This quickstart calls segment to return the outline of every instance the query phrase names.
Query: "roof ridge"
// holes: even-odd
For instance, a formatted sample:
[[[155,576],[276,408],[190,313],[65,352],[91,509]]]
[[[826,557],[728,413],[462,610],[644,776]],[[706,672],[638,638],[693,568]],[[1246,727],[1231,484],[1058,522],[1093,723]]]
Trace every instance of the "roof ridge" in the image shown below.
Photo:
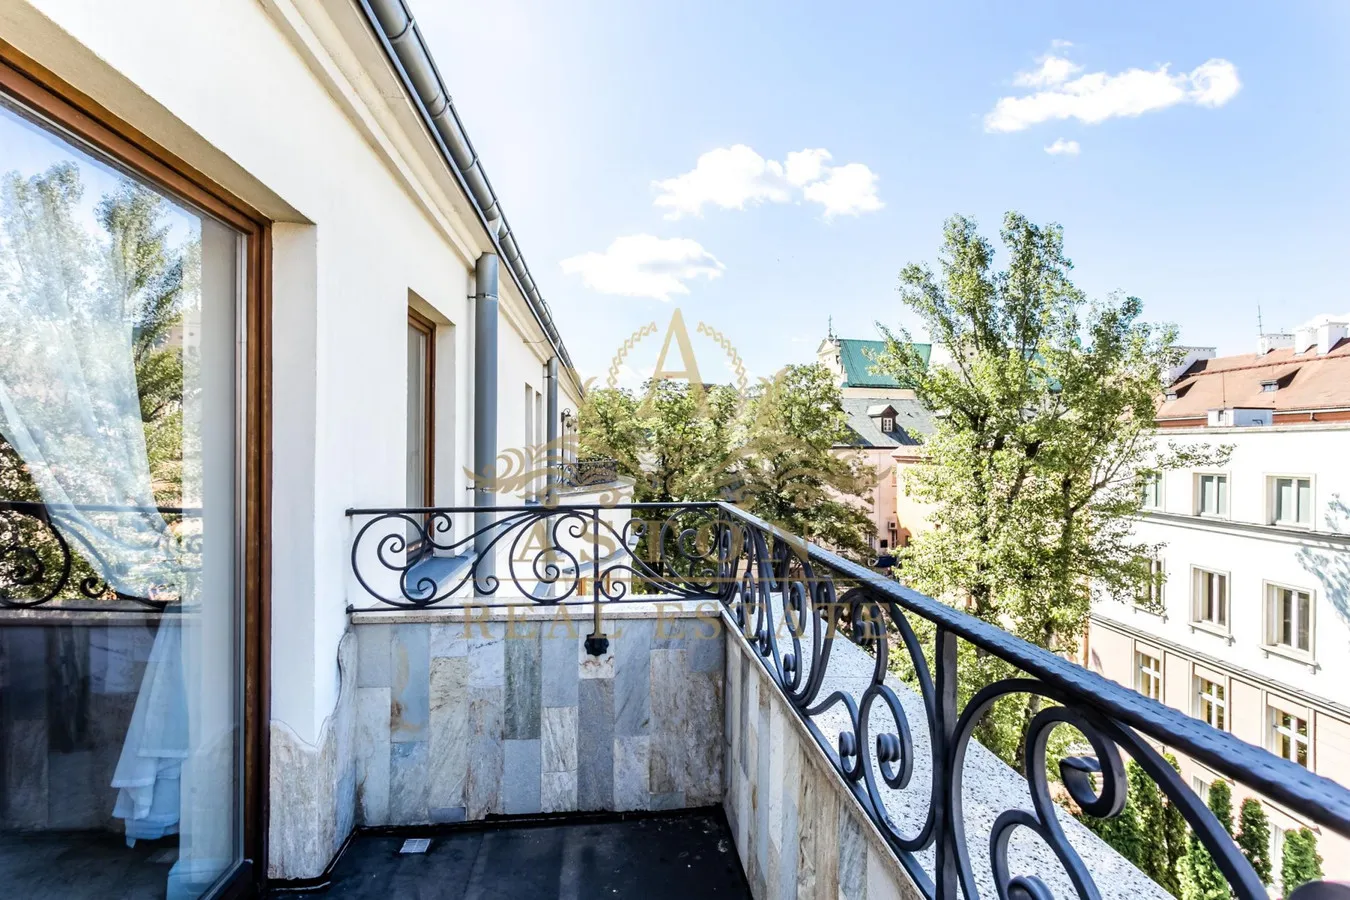
[[[1327,353],[1306,357],[1297,356],[1281,360],[1270,360],[1252,364],[1210,369],[1202,368],[1197,371],[1185,373],[1177,381],[1198,377],[1204,375],[1214,375],[1281,366],[1297,365],[1309,362],[1318,362],[1333,359],[1344,359],[1350,357],[1350,353],[1337,353],[1337,347]],[[1203,363],[1211,363],[1225,358],[1219,357],[1206,360],[1197,361]],[[1225,357],[1231,359],[1235,357]]]

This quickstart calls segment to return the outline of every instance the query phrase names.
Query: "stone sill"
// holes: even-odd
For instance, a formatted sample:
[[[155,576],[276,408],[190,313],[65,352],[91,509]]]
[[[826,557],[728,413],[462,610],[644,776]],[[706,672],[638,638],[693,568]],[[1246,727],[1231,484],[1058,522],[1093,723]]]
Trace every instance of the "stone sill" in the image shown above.
[[[517,603],[509,603],[510,598],[488,598],[490,605],[467,600],[456,606],[443,606],[425,609],[354,610],[350,615],[352,625],[438,623],[513,621],[551,621],[560,617],[559,607],[567,608],[566,617],[576,621],[588,619],[592,616],[593,603],[589,601],[563,604],[537,604],[521,597]],[[642,601],[601,603],[602,620],[662,618],[683,619],[698,618],[717,620],[721,615],[721,605],[715,598],[689,599],[667,596]]]

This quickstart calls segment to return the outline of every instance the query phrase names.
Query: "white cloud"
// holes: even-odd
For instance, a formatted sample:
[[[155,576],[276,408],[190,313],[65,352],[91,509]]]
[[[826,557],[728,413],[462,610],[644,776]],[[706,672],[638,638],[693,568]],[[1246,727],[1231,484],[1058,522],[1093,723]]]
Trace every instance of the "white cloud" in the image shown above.
[[[678,219],[685,215],[700,215],[706,205],[739,210],[758,203],[785,203],[801,200],[822,204],[826,219],[839,215],[854,215],[879,209],[884,205],[876,193],[878,176],[862,163],[829,166],[832,155],[824,148],[805,149],[788,153],[784,162],[764,158],[747,145],[739,144],[726,148],[718,148],[702,154],[692,171],[652,183],[657,193],[654,205],[667,209],[666,219]]]
[[[807,149],[805,150],[789,152],[786,157],[785,164],[786,177],[790,184],[799,187],[821,179],[827,168],[825,164],[833,157],[826,149]]]
[[[1049,54],[1040,58],[1040,67],[1034,71],[1017,73],[1012,81],[1015,85],[1027,87],[1045,87],[1062,83],[1082,70],[1082,66],[1073,62],[1065,57]]]
[[[1044,148],[1046,153],[1053,155],[1071,155],[1075,156],[1079,154],[1081,149],[1079,143],[1074,140],[1067,140],[1060,138]]]
[[[561,264],[564,273],[581,275],[586,286],[601,293],[624,296],[652,298],[668,301],[671,294],[689,294],[688,282],[700,277],[710,279],[720,277],[726,266],[694,240],[682,238],[665,239],[646,234],[617,237],[604,252],[590,252],[563,260]]]
[[[699,214],[704,204],[713,204],[725,208],[744,209],[747,203],[772,202],[788,202],[790,196],[782,165],[772,160],[766,160],[748,146],[739,144],[728,148],[718,148],[700,155],[694,169],[681,175],[653,183],[660,192],[654,205],[670,208],[667,218],[677,218],[685,214]]]
[[[1015,132],[1048,121],[1074,118],[1088,124],[1096,124],[1115,117],[1131,117],[1181,104],[1215,107],[1222,106],[1238,92],[1241,86],[1236,67],[1225,59],[1210,59],[1188,73],[1172,74],[1167,63],[1150,70],[1133,68],[1114,75],[1103,72],[1089,73],[1067,80],[1082,69],[1061,57],[1051,55],[1042,58],[1039,70],[1015,76],[1014,82],[1021,86],[1043,88],[1027,95],[1002,97],[985,119],[985,130],[992,132]]]
[[[877,195],[878,176],[865,165],[858,163],[851,163],[843,166],[830,168],[825,178],[803,186],[803,195],[806,200],[821,204],[824,208],[824,217],[830,219],[837,215],[856,215],[881,209],[884,205]]]

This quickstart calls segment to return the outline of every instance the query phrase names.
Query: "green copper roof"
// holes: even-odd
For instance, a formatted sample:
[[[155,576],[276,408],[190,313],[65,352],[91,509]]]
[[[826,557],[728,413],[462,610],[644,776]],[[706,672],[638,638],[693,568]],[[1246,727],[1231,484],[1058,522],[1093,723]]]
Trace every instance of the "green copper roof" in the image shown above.
[[[839,339],[841,364],[845,374],[845,387],[888,388],[904,388],[893,376],[871,371],[876,365],[875,359],[885,353],[886,341],[874,340]],[[930,358],[931,344],[923,343],[915,343],[911,345],[921,356],[926,367]]]

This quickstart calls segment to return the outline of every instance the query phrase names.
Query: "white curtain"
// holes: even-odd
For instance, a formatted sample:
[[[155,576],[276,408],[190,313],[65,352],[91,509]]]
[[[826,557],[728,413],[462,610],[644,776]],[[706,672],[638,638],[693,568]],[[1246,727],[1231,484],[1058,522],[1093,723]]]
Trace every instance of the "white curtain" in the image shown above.
[[[7,196],[3,263],[0,267],[0,434],[17,451],[58,528],[70,544],[115,591],[132,596],[190,604],[178,548],[180,539],[155,510],[135,369],[132,299],[114,275],[91,263],[93,241],[71,231],[80,227],[58,201],[37,191],[30,197]],[[119,789],[114,814],[125,820],[128,841],[176,833],[180,816],[179,781],[183,760],[189,756],[188,707],[184,681],[180,615],[162,616],[112,786]],[[89,510],[89,506],[117,507],[113,510]]]

